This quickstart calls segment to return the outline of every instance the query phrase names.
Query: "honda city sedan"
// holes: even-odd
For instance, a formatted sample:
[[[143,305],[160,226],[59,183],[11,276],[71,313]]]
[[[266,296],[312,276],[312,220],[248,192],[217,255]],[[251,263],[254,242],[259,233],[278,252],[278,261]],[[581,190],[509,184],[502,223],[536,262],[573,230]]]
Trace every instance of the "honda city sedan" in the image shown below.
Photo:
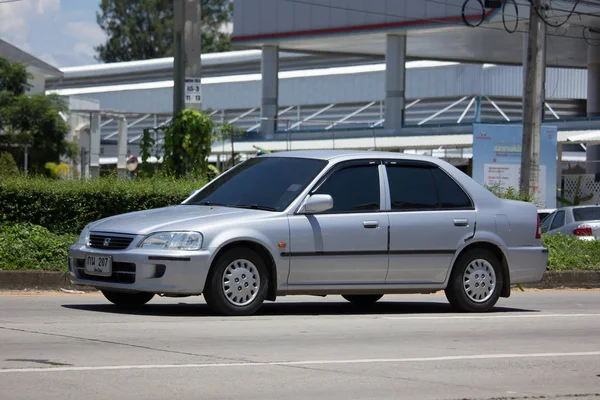
[[[249,315],[257,312],[266,300],[275,301],[278,296],[297,295],[341,295],[350,302],[366,307],[387,294],[445,292],[447,299],[458,310],[468,312],[490,311],[500,298],[509,296],[512,284],[540,281],[547,266],[548,253],[541,243],[541,227],[535,204],[500,199],[461,171],[441,159],[399,153],[336,151],[278,152],[251,158],[219,176],[178,205],[118,215],[91,223],[83,229],[77,243],[69,248],[69,270],[73,283],[98,288],[110,302],[123,307],[140,307],[157,295],[177,297],[203,295],[208,305],[221,315]]]

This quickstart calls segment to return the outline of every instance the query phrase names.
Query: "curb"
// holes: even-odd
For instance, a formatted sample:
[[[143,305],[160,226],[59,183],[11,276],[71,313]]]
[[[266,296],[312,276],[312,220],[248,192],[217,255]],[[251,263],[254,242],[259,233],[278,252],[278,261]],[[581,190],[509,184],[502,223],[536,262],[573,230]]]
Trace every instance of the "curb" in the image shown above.
[[[32,271],[0,271],[0,290],[58,290],[63,289],[85,291],[96,291],[96,288],[73,285],[70,281],[68,272]],[[545,289],[600,289],[600,271],[547,271],[541,281],[537,283],[523,285],[524,288]]]

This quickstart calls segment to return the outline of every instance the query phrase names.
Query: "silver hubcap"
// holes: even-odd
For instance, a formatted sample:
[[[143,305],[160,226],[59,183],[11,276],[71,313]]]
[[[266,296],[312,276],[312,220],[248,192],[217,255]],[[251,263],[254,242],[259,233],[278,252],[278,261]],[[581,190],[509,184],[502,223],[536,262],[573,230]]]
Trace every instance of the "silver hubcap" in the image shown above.
[[[487,301],[494,293],[496,285],[496,275],[492,265],[487,261],[482,259],[478,259],[471,262],[466,269],[463,276],[463,287],[465,292],[470,299],[475,302],[480,303]]]
[[[260,277],[257,269],[254,264],[247,260],[242,259],[231,262],[225,270],[222,279],[222,290],[227,300],[232,304],[236,306],[244,306],[252,303],[258,294],[260,286]]]

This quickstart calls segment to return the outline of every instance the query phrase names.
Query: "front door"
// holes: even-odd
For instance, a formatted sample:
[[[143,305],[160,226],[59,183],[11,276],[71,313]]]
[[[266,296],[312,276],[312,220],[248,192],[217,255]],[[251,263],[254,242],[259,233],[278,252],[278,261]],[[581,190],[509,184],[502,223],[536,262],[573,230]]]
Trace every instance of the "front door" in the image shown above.
[[[290,255],[291,259],[288,285],[323,285],[384,283],[388,267],[387,239],[388,231],[388,218],[386,213],[381,210],[383,196],[380,181],[379,161],[353,161],[336,167],[332,173],[314,190],[312,194],[330,194],[333,199],[333,209],[317,215],[294,215],[290,217]]]
[[[431,163],[397,162],[391,161],[385,163],[386,174],[389,182],[390,204],[389,218],[390,224],[390,260],[389,271],[386,282],[392,284],[426,284],[441,283],[445,280],[453,258],[461,244],[474,235],[476,212],[469,196],[448,174],[437,166]]]

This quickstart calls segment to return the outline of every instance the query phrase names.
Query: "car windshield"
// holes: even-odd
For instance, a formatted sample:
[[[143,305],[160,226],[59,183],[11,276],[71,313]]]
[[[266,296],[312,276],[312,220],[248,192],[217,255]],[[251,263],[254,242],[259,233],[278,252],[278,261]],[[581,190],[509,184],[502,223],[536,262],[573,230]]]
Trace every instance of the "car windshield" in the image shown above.
[[[185,205],[209,205],[256,209],[272,211],[283,211],[297,197],[325,166],[327,162],[323,160],[285,157],[255,157],[235,167],[215,180],[187,201]]]
[[[600,207],[584,207],[580,208],[573,208],[573,214],[575,221],[583,221],[600,220]]]

